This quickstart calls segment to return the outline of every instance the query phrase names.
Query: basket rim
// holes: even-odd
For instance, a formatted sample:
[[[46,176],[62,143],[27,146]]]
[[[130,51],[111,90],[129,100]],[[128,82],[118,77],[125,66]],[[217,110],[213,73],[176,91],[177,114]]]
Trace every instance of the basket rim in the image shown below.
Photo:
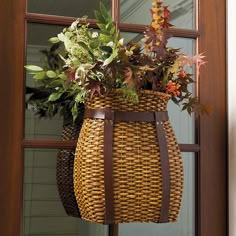
[[[170,96],[172,95],[161,92],[152,90],[146,90],[142,89],[142,90],[137,91],[138,97],[143,94],[146,95],[153,95],[161,97],[164,99],[168,100],[172,97]],[[92,99],[95,97],[97,97],[104,98],[112,96],[112,94],[121,94],[124,92],[120,89],[112,89],[112,90],[107,93],[108,94],[103,95],[99,95],[97,94],[93,96],[94,97],[88,99],[88,101],[94,100]]]
[[[137,94],[144,94],[157,95],[161,96],[165,98],[170,99],[171,97],[171,95],[158,91],[152,90],[141,90],[137,92],[139,93]]]

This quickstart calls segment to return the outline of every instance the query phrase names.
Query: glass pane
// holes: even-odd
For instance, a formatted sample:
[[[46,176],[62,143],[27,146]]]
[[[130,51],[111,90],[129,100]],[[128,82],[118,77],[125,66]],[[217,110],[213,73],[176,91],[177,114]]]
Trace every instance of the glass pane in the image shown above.
[[[57,191],[56,178],[56,161],[58,150],[39,150],[27,149],[25,151],[24,166],[24,199],[23,206],[24,204],[23,219],[23,236],[35,236],[33,235],[42,236],[51,236],[49,235],[57,236],[61,235],[66,236],[105,236],[107,231],[107,227],[103,225],[89,223],[78,218],[71,217],[66,214]]]
[[[139,223],[119,224],[119,236],[150,236],[195,236],[194,230],[195,214],[195,175],[194,154],[183,154],[184,168],[184,189],[182,205],[179,217],[177,222],[171,223],[158,224],[154,223]]]
[[[194,115],[189,116],[189,114],[185,111],[181,111],[182,108],[176,105],[171,101],[169,101],[168,106],[168,111],[170,119],[176,135],[178,143],[181,143],[190,144],[194,143],[195,131],[194,127],[195,125]],[[168,46],[175,48],[180,48],[182,53],[183,52],[190,56],[192,56],[194,52],[195,44],[195,40],[191,39],[176,38],[174,37],[170,39],[169,38]],[[143,35],[141,34],[122,32],[120,36],[125,38],[124,42],[127,43],[130,41],[133,41],[138,42],[142,39]],[[190,89],[194,95],[194,84]],[[190,73],[194,75],[194,72],[191,68],[189,72]]]
[[[43,54],[39,51],[49,47],[48,39],[56,35],[63,30],[64,27],[46,25],[38,24],[28,24],[27,59],[26,64],[31,64],[35,65],[42,66],[42,62]],[[27,109],[25,115],[25,137],[28,139],[60,139],[62,128],[63,118],[58,115],[52,118],[40,118],[36,117],[32,111]],[[33,87],[37,87],[41,85],[35,82],[35,81],[29,73],[26,73],[26,86]]]
[[[145,0],[147,1],[139,0],[121,0],[120,3],[121,11],[120,9],[120,14],[121,20],[122,22],[138,24],[144,24],[146,25],[150,24],[151,18],[151,17],[149,9],[152,8],[152,0]],[[195,9],[194,4],[194,0],[164,0],[164,5],[169,6],[170,11],[172,12],[171,17],[170,23],[174,25],[174,27],[180,28],[193,29],[194,29],[194,21],[195,13],[194,15]]]
[[[173,126],[179,144],[180,143],[191,144],[195,142],[194,138],[195,136],[195,122],[194,115],[189,116],[189,114],[185,111],[181,111],[182,108],[177,106],[171,101],[170,101],[168,105],[168,109],[170,120]],[[190,56],[192,56],[194,52],[195,45],[195,41],[191,39],[175,38],[171,38],[169,41],[168,46],[181,49],[181,51]],[[193,94],[194,94],[194,84],[191,89]],[[189,73],[194,74],[194,70],[190,70]]]
[[[68,1],[60,0],[28,0],[28,12],[33,13],[37,13],[53,15],[67,16],[76,17],[88,16],[90,18],[95,18],[94,14],[94,10],[99,8],[99,1],[97,0],[83,1],[85,0],[66,0]],[[110,0],[104,0],[103,2],[106,6],[108,10],[110,7]]]

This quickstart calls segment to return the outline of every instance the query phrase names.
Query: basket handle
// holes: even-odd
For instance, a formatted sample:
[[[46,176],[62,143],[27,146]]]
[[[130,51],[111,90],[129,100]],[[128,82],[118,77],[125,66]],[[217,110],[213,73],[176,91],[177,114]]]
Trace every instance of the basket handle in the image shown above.
[[[170,178],[169,161],[169,157],[168,153],[167,142],[165,132],[163,125],[163,120],[159,113],[155,111],[155,123],[157,135],[158,142],[160,150],[161,171],[162,173],[162,201],[160,217],[159,223],[164,223],[168,222],[169,211],[170,195]]]
[[[105,114],[104,125],[104,176],[105,196],[105,224],[113,224],[114,222],[114,205],[113,186],[113,160],[112,156],[113,152],[113,139],[114,119],[114,111],[110,110],[106,110],[104,116]]]

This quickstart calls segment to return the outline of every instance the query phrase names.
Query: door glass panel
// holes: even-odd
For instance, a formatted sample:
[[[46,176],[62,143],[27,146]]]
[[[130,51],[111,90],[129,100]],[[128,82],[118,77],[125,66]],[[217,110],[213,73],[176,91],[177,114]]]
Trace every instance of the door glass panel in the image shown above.
[[[62,31],[64,27],[55,26],[40,24],[34,24],[30,23],[28,26],[27,51],[27,64],[31,64],[41,66],[43,66],[43,59],[44,57],[40,50],[51,47],[50,46],[47,40],[51,37],[55,36]],[[26,109],[25,116],[25,139],[60,139],[62,130],[63,118],[58,115],[52,118],[43,118],[39,119],[39,118],[35,116],[33,111],[29,109]],[[36,83],[32,76],[28,73],[26,73],[26,86],[32,87],[36,87],[40,86],[40,83]]]
[[[181,106],[179,106],[175,105],[172,101],[169,101],[168,106],[168,111],[170,119],[176,135],[178,143],[192,144],[194,143],[195,131],[194,127],[195,125],[194,115],[189,116],[189,114],[185,111],[181,111]],[[173,38],[169,39],[168,46],[175,48],[180,48],[181,52],[183,52],[188,55],[191,56],[193,55],[195,46],[195,41],[192,39],[187,39],[173,37]],[[124,42],[127,43],[130,41],[140,42],[143,36],[143,34],[137,34],[133,33],[121,32],[121,37],[124,37]],[[190,89],[190,90],[194,95],[194,90],[195,86],[193,84]],[[189,73],[192,74],[194,79],[194,70],[190,68]]]
[[[23,236],[51,236],[49,235],[57,236],[61,235],[66,236],[106,236],[107,228],[106,226],[99,224],[93,224],[80,219],[68,216],[65,212],[58,193],[56,181],[56,161],[58,150],[46,150],[25,149],[24,168],[24,200],[23,204],[24,208],[23,213]]]
[[[176,106],[171,100],[168,105],[168,109],[170,120],[173,126],[175,133],[176,134],[178,143],[180,143],[191,144],[195,142],[194,138],[195,136],[195,122],[194,115],[190,115],[185,111],[181,111],[182,107]],[[194,51],[195,45],[195,41],[192,39],[174,38],[174,37],[169,40],[168,46],[176,48],[180,48],[181,51],[190,56],[192,56],[195,50]],[[189,90],[194,94],[194,90],[195,88],[194,83]],[[190,69],[188,73],[193,74],[193,78],[195,78],[194,75],[194,69]]]
[[[184,191],[183,196],[182,205],[179,216],[177,222],[171,223],[155,224],[157,223],[137,223],[119,224],[119,236],[158,236],[195,236],[194,230],[195,214],[195,173],[194,154],[187,154],[183,154],[184,170]]]
[[[95,18],[94,11],[94,10],[99,8],[99,1],[95,0],[86,1],[82,0],[66,0],[68,1],[60,0],[28,0],[28,12],[32,13],[36,13],[54,15],[66,16],[77,17],[87,16],[90,18]],[[107,9],[110,9],[110,0],[105,0],[102,2],[106,5]]]
[[[147,1],[139,0],[121,0],[120,3],[120,13],[121,21],[124,22],[129,23],[149,25],[151,20],[151,15],[149,9],[152,8],[152,0],[145,0]],[[180,28],[193,29],[195,28],[194,16],[193,12],[195,12],[194,0],[163,0],[164,5],[169,6],[169,10],[172,12],[171,17],[170,23],[174,25],[174,27]]]

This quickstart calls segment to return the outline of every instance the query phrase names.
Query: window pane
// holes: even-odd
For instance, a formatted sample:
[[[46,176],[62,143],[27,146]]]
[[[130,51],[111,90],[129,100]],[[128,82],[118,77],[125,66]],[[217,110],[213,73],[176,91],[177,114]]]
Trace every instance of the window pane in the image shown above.
[[[107,227],[103,225],[93,224],[77,218],[71,217],[66,214],[61,202],[58,192],[56,182],[56,161],[58,150],[39,150],[27,149],[25,150],[24,167],[24,200],[23,204],[24,208],[23,214],[23,236],[35,236],[33,235],[42,236],[51,236],[49,235],[57,236],[61,235],[66,236],[106,236]]]
[[[63,30],[64,27],[52,26],[48,25],[36,24],[28,24],[27,59],[27,65],[31,64],[35,65],[42,66],[42,62],[43,54],[39,51],[49,47],[48,39],[56,35]],[[52,118],[42,118],[40,119],[34,115],[33,111],[26,109],[25,118],[25,138],[30,139],[60,139],[62,130],[63,118],[58,115]],[[37,87],[41,85],[35,81],[30,73],[26,73],[26,86],[33,87]]]
[[[121,19],[122,22],[138,24],[142,24],[146,25],[150,24],[151,19],[151,15],[149,9],[152,8],[152,0],[145,0],[147,1],[139,0],[121,0],[120,3],[121,11],[120,15]],[[195,13],[194,1],[192,0],[164,0],[164,5],[167,5],[171,11],[172,12],[171,17],[170,23],[174,25],[175,27],[179,28],[194,29],[194,18],[195,16],[194,11]]]
[[[186,154],[186,152],[183,156],[184,166],[184,187],[183,200],[181,209],[179,217],[177,222],[171,223],[158,224],[154,223],[139,223],[119,224],[119,236],[142,236],[146,235],[151,236],[195,236],[194,230],[195,214],[195,175],[194,154]]]
[[[67,16],[76,17],[88,16],[90,18],[95,18],[94,14],[94,10],[99,8],[99,1],[97,0],[83,1],[85,0],[66,0],[68,1],[60,0],[28,0],[28,12],[33,13],[37,13],[53,15]],[[104,0],[103,2],[109,10],[110,6],[110,0]]]
[[[195,131],[195,120],[194,115],[189,116],[189,114],[185,111],[181,111],[182,107],[179,107],[175,105],[171,100],[168,105],[168,109],[170,120],[172,124],[179,143],[183,143],[190,144],[194,143]],[[180,48],[182,52],[186,53],[188,55],[192,56],[194,52],[195,44],[195,40],[189,39],[175,38],[171,38],[169,41],[168,46],[176,48]],[[193,85],[192,84],[191,88],[193,95],[195,86]],[[188,72],[194,75],[194,71],[191,70]]]

